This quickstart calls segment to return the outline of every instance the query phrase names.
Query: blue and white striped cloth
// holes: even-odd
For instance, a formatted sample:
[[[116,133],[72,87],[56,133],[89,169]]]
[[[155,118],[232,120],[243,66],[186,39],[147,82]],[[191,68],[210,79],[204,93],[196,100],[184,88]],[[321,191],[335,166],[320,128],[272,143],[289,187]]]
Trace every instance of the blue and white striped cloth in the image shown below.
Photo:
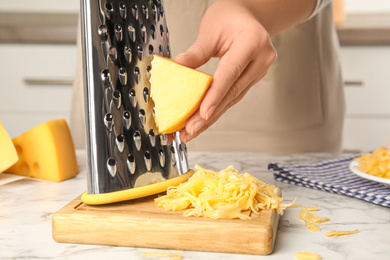
[[[275,180],[287,183],[329,192],[333,193],[346,195],[384,206],[390,207],[390,188],[380,183],[362,178],[351,172],[349,168],[349,164],[353,159],[359,155],[353,154],[355,155],[347,155],[337,158],[313,163],[291,164],[272,163],[268,165],[268,169],[273,171]]]

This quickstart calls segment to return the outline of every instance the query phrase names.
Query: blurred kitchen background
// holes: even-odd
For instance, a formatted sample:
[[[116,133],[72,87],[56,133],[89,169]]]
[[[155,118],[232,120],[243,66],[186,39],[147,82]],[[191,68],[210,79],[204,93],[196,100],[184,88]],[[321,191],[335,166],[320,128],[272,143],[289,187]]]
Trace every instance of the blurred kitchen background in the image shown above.
[[[79,8],[79,0],[0,0],[0,115],[0,119],[12,138],[43,122],[53,119],[64,118],[69,121],[70,116],[72,83],[76,68],[77,51],[76,46],[77,23]],[[390,144],[390,0],[334,0],[335,16],[340,41],[347,107],[347,117],[345,122],[343,148],[346,151],[367,150]]]

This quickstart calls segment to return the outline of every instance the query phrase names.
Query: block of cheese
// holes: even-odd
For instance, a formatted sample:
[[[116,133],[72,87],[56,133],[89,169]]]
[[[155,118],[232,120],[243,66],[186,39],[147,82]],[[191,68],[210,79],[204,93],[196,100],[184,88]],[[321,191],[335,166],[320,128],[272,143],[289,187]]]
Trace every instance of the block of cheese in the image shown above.
[[[10,137],[8,133],[5,129],[1,122],[0,123],[0,173],[2,172],[14,164],[18,161],[18,156],[15,148],[11,138]]]
[[[150,94],[154,104],[155,120],[159,133],[171,133],[182,130],[188,120],[199,108],[201,102],[213,79],[211,75],[180,65],[169,59],[154,54],[152,64],[150,80],[151,87]]]
[[[30,177],[59,182],[76,176],[78,172],[78,168],[74,145],[70,131],[65,119],[57,119],[43,123],[12,139],[14,145],[19,157],[19,161],[10,168],[6,170],[7,172]]]

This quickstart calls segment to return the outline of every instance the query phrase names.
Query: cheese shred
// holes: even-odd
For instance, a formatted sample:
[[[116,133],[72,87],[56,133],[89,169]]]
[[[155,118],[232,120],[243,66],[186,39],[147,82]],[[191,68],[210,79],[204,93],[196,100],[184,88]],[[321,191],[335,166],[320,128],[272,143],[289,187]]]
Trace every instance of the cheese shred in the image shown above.
[[[317,254],[310,252],[297,252],[295,255],[296,259],[299,260],[320,260],[321,258],[321,256]]]
[[[336,231],[334,230],[329,232],[324,235],[327,237],[335,237],[347,235],[355,234],[359,232],[359,229],[355,229],[357,230],[349,231]]]
[[[283,199],[276,194],[277,188],[272,185],[268,185],[247,173],[241,174],[232,166],[229,166],[225,169],[217,172],[203,168],[198,165],[195,165],[196,172],[188,181],[175,187],[168,187],[167,194],[155,199],[156,204],[166,210],[176,211],[187,209],[183,215],[188,217],[189,216],[205,217],[213,219],[236,219],[251,220],[251,213],[258,214],[263,210],[270,209],[275,209],[278,213],[282,215],[285,209],[293,205],[295,201],[286,204],[282,203]]]
[[[311,211],[317,211],[320,209],[317,207],[303,207],[300,212],[300,213],[297,217],[299,219],[304,221],[306,226],[309,231],[314,232],[318,232],[322,231],[320,227],[317,224],[330,221],[331,220],[327,217],[320,217],[316,214]]]

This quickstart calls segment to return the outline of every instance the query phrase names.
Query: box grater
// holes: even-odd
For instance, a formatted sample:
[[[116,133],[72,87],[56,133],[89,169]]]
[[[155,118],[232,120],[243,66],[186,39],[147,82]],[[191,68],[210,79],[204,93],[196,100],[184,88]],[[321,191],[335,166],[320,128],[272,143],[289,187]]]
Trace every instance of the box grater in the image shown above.
[[[165,57],[170,57],[169,32],[167,28],[163,0],[81,0],[81,12],[82,34],[84,66],[86,135],[87,149],[87,170],[88,194],[104,194],[147,186],[153,183],[175,178],[188,172],[187,150],[185,144],[180,142],[179,133],[173,134],[173,142],[164,134],[158,134],[153,115],[153,101],[149,98],[150,88],[149,79],[150,75],[152,54],[158,54]]]

